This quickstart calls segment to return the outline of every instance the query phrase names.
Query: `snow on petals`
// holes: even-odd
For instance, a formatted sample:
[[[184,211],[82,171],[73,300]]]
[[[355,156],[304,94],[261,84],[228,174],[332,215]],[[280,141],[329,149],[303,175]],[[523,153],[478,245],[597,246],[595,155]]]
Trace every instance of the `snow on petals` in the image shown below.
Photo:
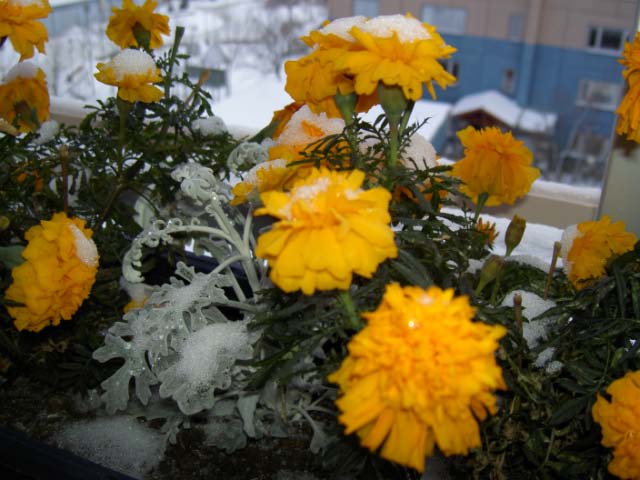
[[[35,131],[40,124],[49,118],[50,99],[44,71],[29,62],[21,62],[10,70],[6,75],[4,83],[0,84],[0,118],[17,127],[23,132]]]
[[[6,291],[6,299],[25,305],[20,307],[8,307],[9,314],[14,318],[16,329],[38,332],[48,325],[58,325],[61,319],[69,320],[88,296],[95,280],[98,264],[98,254],[95,244],[91,239],[92,231],[84,227],[84,221],[77,218],[68,218],[65,213],[55,213],[50,221],[44,221],[26,231],[25,238],[29,242],[22,255],[26,261],[12,270],[13,283]]]
[[[160,72],[151,56],[145,52],[133,49],[127,49],[120,52],[108,62],[97,64],[98,71],[95,75],[96,79],[103,83],[118,87],[118,97],[128,102],[140,101],[147,103],[158,101],[163,95],[163,91],[154,85],[162,80]]]
[[[270,215],[278,219],[271,229],[259,237],[256,252],[257,257],[266,259],[271,267],[270,278],[279,287],[286,292],[300,290],[309,296],[317,290],[346,289],[351,285],[353,273],[369,278],[374,274],[379,264],[386,259],[397,257],[397,251],[391,226],[388,206],[391,196],[388,191],[380,187],[367,190],[360,189],[366,175],[361,171],[339,172],[313,168],[307,178],[295,183],[290,193],[271,191],[260,196],[264,206],[256,211],[256,215]]]

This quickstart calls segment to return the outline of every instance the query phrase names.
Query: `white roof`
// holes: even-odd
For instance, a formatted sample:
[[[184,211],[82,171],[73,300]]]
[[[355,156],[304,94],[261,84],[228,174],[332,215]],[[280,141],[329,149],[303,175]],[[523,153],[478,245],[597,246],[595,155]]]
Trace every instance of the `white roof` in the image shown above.
[[[420,122],[427,118],[429,120],[417,131],[423,136],[431,142],[439,130],[448,119],[451,108],[451,104],[444,102],[421,100],[416,101],[410,117],[409,124],[416,122]],[[376,105],[363,115],[363,118],[370,123],[374,122],[377,117],[384,113],[380,105]]]
[[[557,114],[539,111],[532,109],[520,107],[516,102],[503,94],[495,90],[489,90],[473,94],[467,95],[463,97],[455,103],[451,111],[451,116],[456,116],[480,110],[484,111],[508,126],[513,129],[518,129],[529,132],[543,133],[553,131],[557,120]]]

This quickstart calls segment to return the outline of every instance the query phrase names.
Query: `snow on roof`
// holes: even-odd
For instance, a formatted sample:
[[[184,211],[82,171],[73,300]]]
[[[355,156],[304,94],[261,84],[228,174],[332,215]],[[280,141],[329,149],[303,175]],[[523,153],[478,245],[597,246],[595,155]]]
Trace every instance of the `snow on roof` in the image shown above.
[[[541,112],[533,109],[522,108],[514,101],[503,94],[495,90],[489,90],[464,96],[454,105],[451,111],[451,116],[458,116],[480,110],[484,111],[508,126],[513,129],[517,128],[529,132],[535,132],[542,133],[551,131],[554,129],[557,119],[557,114]]]

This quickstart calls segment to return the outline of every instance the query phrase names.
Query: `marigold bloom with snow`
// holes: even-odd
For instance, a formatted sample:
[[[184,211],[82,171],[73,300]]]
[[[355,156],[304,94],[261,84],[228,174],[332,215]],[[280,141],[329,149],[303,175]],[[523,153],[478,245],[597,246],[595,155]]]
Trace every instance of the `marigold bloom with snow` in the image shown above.
[[[41,53],[45,52],[44,44],[48,39],[48,33],[46,27],[39,20],[47,17],[52,10],[48,0],[0,0],[0,40],[8,38],[16,51],[20,54],[20,61],[33,57],[35,48]]]
[[[602,431],[602,445],[613,449],[613,460],[608,464],[608,469],[611,474],[623,479],[640,479],[640,371],[627,373],[623,378],[616,380],[609,385],[607,392],[611,398],[610,402],[599,394],[592,410],[592,414],[595,421],[600,424]]]
[[[9,123],[17,126],[21,132],[26,132],[36,130],[40,124],[49,118],[49,110],[50,100],[44,72],[29,62],[20,62],[9,71],[0,87],[0,117]]]
[[[94,76],[102,83],[118,87],[118,97],[130,103],[138,101],[149,103],[157,101],[163,96],[163,91],[152,84],[162,81],[159,69],[150,55],[143,51],[132,49],[126,49],[119,53],[107,63],[97,63],[98,72]]]
[[[357,433],[363,446],[375,451],[379,449],[381,457],[424,472],[425,457],[432,454],[435,444],[446,455],[466,454],[468,450],[481,444],[478,420],[483,421],[489,413],[494,414],[497,408],[493,390],[506,388],[494,356],[500,338],[506,334],[506,328],[471,321],[475,312],[465,296],[455,297],[452,289],[408,287],[392,284],[387,286],[382,302],[376,311],[363,314],[368,325],[353,337],[348,346],[349,353],[339,369],[329,376],[329,380],[338,384],[342,395],[336,402],[340,412],[339,421],[346,426],[346,434]]]
[[[515,139],[510,132],[503,133],[496,127],[489,127],[477,130],[470,126],[456,133],[464,147],[464,158],[454,164],[451,174],[464,182],[460,190],[471,198],[474,203],[478,203],[478,197],[484,193],[488,194],[486,206],[495,206],[503,203],[512,204],[520,197],[526,195],[530,189],[533,181],[539,177],[541,171],[531,166],[533,155],[523,142]]]
[[[296,101],[306,103],[314,113],[324,113],[331,117],[340,117],[341,113],[335,101],[336,94],[346,95],[354,92],[354,82],[352,77],[337,69],[335,61],[347,51],[359,47],[349,32],[354,26],[361,25],[366,22],[366,18],[361,16],[338,19],[324,25],[322,29],[310,32],[309,36],[301,38],[313,51],[300,59],[285,62],[285,69],[287,77],[285,89]],[[357,100],[355,112],[367,112],[377,102],[375,92],[369,95],[361,95]]]
[[[562,246],[560,254],[563,259],[565,273],[575,288],[582,289],[593,281],[598,279],[606,273],[606,265],[613,258],[633,249],[637,239],[636,234],[625,231],[625,225],[623,221],[612,223],[610,217],[605,215],[599,221],[588,221],[569,227],[564,231],[561,241]]]
[[[169,35],[170,31],[169,24],[169,18],[165,15],[157,14],[154,11],[158,4],[156,0],[146,0],[142,6],[138,6],[131,0],[123,0],[121,8],[114,7],[107,28],[106,33],[109,39],[123,49],[131,47],[140,47],[134,31],[137,26],[147,31],[150,37],[149,44],[149,49],[155,49],[163,45],[162,35]]]
[[[337,70],[353,77],[355,92],[360,95],[372,95],[380,82],[389,87],[394,86],[401,87],[406,99],[417,101],[422,97],[424,84],[434,100],[436,97],[433,82],[444,88],[456,81],[455,77],[447,72],[438,60],[449,58],[457,49],[447,45],[433,26],[421,22],[409,14],[380,16],[352,27],[349,32],[355,40],[358,47],[345,52],[335,61]]]
[[[391,194],[382,187],[365,190],[360,189],[366,175],[361,171],[341,172],[313,168],[307,178],[297,181],[290,193],[274,191],[264,193],[260,196],[264,206],[256,211],[256,215],[271,215],[277,219],[270,230],[258,238],[256,256],[267,260],[271,268],[270,278],[278,287],[287,292],[299,290],[308,295],[318,290],[346,289],[351,285],[353,273],[369,278],[373,275],[380,263],[386,259],[397,257],[397,251],[388,211]]]
[[[275,144],[269,149],[269,157],[271,160],[280,158],[290,162],[302,159],[301,152],[312,144],[330,135],[335,135],[341,133],[345,126],[345,122],[339,118],[330,118],[324,113],[317,114],[313,113],[308,105],[304,105],[292,114],[287,123],[283,129],[275,140]]]
[[[626,135],[628,139],[640,143],[640,33],[637,33],[632,43],[626,42],[623,53],[623,58],[618,61],[627,68],[622,73],[628,84],[628,89],[619,106],[616,112],[619,117],[617,127],[617,133],[621,135]]]
[[[266,192],[274,190],[282,190],[296,176],[296,168],[287,167],[287,163],[283,158],[260,163],[245,174],[243,180],[235,185],[232,190],[234,197],[230,203],[233,205],[238,205],[248,201],[257,200],[260,194]]]
[[[14,323],[17,329],[37,332],[50,325],[58,325],[62,319],[69,320],[88,296],[95,279],[98,263],[98,254],[95,244],[91,239],[92,231],[84,227],[84,221],[77,218],[69,218],[63,213],[55,213],[50,221],[43,221],[28,230],[25,235],[28,244],[21,255],[26,261],[12,270],[13,283],[5,292],[5,298],[25,305],[20,307],[8,307],[9,314],[15,319]]]

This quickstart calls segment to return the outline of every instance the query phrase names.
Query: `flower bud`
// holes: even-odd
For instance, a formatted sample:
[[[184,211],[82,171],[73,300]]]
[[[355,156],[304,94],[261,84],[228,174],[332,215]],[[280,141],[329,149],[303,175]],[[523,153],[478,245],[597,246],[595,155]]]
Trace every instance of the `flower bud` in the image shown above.
[[[398,123],[400,120],[404,111],[408,107],[408,102],[401,88],[396,86],[386,86],[384,83],[380,82],[377,89],[379,101],[390,123],[394,122]]]
[[[502,267],[504,262],[502,258],[496,255],[492,255],[488,257],[483,266],[480,275],[480,279],[475,291],[475,295],[479,295],[487,284],[494,280],[498,275]]]
[[[507,229],[505,235],[505,243],[507,248],[506,252],[506,256],[509,256],[513,250],[519,245],[522,239],[526,226],[526,220],[515,214]]]
[[[351,125],[353,122],[353,118],[357,102],[358,102],[358,95],[354,92],[347,94],[342,94],[339,92],[334,96],[334,100],[344,120],[346,125]]]

